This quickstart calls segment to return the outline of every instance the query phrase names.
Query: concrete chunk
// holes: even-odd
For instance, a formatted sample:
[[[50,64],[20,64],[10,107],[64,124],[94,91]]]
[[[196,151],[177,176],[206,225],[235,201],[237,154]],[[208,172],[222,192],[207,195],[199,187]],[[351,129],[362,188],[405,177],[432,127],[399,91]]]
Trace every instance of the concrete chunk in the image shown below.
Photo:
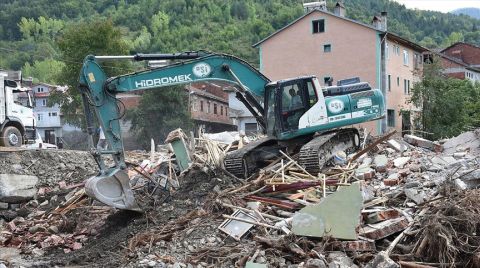
[[[374,165],[377,172],[386,172],[388,161],[388,160],[387,156],[383,155],[376,155],[374,159]]]
[[[38,182],[37,176],[28,175],[6,174],[0,174],[0,202],[17,203],[27,201],[33,198],[37,191],[36,185]]]
[[[428,140],[412,135],[405,135],[404,138],[404,140],[408,143],[413,145],[431,150],[435,152],[442,152],[444,147],[437,142],[435,142]]]
[[[404,192],[406,196],[417,204],[421,204],[425,202],[426,196],[425,192],[414,188],[407,188],[409,189],[405,189]]]
[[[398,142],[392,139],[391,139],[387,141],[387,145],[393,149],[399,152],[403,152],[407,149],[405,145],[401,144]]]
[[[391,259],[390,259],[388,255],[385,251],[381,251],[376,255],[374,259],[365,266],[367,268],[399,268],[400,266]]]
[[[399,157],[401,158],[396,158],[394,161],[394,166],[398,168],[403,168],[405,164],[409,162],[410,161],[410,157]]]

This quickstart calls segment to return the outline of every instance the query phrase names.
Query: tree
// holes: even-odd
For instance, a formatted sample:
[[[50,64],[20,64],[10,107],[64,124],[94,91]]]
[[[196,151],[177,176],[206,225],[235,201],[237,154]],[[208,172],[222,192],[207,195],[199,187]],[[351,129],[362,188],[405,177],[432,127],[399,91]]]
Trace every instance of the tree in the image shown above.
[[[182,86],[172,86],[144,92],[142,97],[139,106],[132,110],[127,111],[127,119],[132,120],[132,128],[135,132],[139,143],[143,145],[147,149],[150,144],[150,140],[152,137],[157,145],[163,143],[169,132],[177,128],[181,128],[185,131],[189,131],[193,126],[188,107],[188,94]]]
[[[58,84],[58,80],[60,72],[61,72],[65,65],[63,62],[57,61],[52,59],[48,59],[43,61],[35,61],[32,66],[28,62],[22,67],[23,77],[33,77],[35,82],[44,82],[54,84]]]
[[[420,116],[417,120],[416,125],[421,127],[421,131],[432,134],[427,137],[433,139],[455,136],[471,127],[476,127],[480,125],[480,84],[475,84],[468,80],[449,78],[442,74],[442,70],[439,58],[434,58],[433,62],[429,64],[425,64],[421,81],[413,86],[411,102],[417,107],[421,108],[421,112]]]
[[[65,63],[59,75],[58,82],[63,85],[69,86],[66,94],[60,93],[53,94],[52,99],[52,103],[57,103],[61,105],[61,110],[64,116],[65,122],[77,126],[81,126],[84,119],[82,101],[80,93],[77,88],[78,82],[79,72],[82,66],[83,59],[88,55],[124,55],[129,53],[129,45],[122,37],[121,31],[115,27],[110,20],[99,20],[82,22],[72,25],[66,29],[62,37],[57,42]],[[133,71],[128,62],[108,62],[101,65],[106,72],[108,77],[120,74],[124,74]]]

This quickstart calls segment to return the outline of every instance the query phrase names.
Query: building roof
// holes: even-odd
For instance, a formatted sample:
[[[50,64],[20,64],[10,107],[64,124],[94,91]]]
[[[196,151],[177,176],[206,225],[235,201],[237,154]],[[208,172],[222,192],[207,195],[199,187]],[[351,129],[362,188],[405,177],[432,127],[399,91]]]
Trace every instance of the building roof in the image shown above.
[[[204,91],[198,90],[192,90],[189,92],[193,95],[196,95],[211,99],[213,100],[227,104],[229,102],[224,99],[215,95]]]
[[[480,47],[470,43],[462,42],[457,42],[451,45],[446,48],[443,49],[439,52],[443,52],[451,48],[460,44],[467,45],[474,48],[479,49],[480,49]]]
[[[426,48],[413,42],[399,36],[393,33],[389,32],[387,32],[387,40],[392,40],[397,42],[405,46],[407,46],[413,48],[418,51],[425,52],[429,51],[430,50]]]
[[[448,55],[442,53],[432,52],[433,55],[439,56],[445,59],[460,65],[464,67],[466,68],[464,69],[470,70],[475,72],[480,73],[480,69],[478,68],[472,67],[466,63],[456,58],[448,56]]]
[[[41,85],[47,86],[48,87],[53,88],[57,87],[57,86],[46,83],[41,82],[39,83],[34,84],[30,87],[35,87]]]
[[[262,43],[269,39],[275,35],[288,28],[297,22],[301,20],[307,16],[315,12],[318,12],[327,14],[347,21],[366,27],[371,29],[375,31],[382,32],[374,27],[374,26],[370,25],[342,16],[337,15],[329,11],[320,9],[314,9],[309,12],[304,14],[290,23],[278,30],[268,36],[260,41],[251,46],[256,47]]]

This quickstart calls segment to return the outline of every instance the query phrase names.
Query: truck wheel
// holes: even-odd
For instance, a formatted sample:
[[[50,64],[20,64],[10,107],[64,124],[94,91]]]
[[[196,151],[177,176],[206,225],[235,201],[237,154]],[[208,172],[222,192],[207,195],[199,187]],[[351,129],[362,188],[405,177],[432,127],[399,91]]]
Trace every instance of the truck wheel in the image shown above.
[[[1,146],[10,147],[20,147],[23,143],[23,138],[20,131],[15,127],[11,126],[9,126],[4,129],[0,138],[0,144]]]

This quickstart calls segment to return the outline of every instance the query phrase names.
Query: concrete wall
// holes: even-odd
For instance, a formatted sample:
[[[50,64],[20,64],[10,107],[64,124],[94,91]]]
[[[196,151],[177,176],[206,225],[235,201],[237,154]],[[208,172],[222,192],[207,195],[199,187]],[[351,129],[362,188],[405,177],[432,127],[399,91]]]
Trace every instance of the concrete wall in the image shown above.
[[[410,110],[415,109],[413,105],[409,103],[411,96],[411,90],[415,83],[419,81],[419,73],[423,67],[421,57],[418,61],[416,65],[414,56],[416,52],[418,56],[421,56],[421,52],[416,51],[393,40],[386,39],[388,48],[387,55],[387,109],[394,110],[395,114],[394,127],[398,131],[402,131],[402,117],[400,113],[401,110]],[[405,64],[404,59],[404,55],[405,51],[407,54],[408,63]],[[390,77],[390,86],[389,88],[388,74]]]

